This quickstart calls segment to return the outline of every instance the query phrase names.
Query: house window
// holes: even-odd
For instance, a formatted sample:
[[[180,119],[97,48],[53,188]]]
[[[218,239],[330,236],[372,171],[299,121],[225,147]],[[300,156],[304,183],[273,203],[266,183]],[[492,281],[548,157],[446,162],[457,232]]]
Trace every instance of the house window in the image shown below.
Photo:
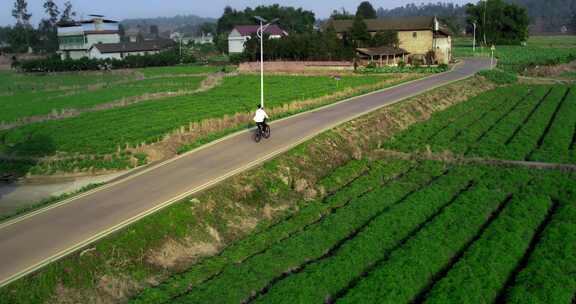
[[[417,39],[417,32],[413,32],[412,35],[414,39]]]

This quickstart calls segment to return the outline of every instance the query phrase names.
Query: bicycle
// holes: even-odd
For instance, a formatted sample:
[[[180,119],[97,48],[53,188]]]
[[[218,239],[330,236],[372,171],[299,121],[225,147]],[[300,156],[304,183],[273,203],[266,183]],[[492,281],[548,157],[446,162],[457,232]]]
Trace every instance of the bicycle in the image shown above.
[[[267,124],[264,125],[264,130],[263,130],[259,127],[257,127],[255,132],[254,135],[254,141],[258,143],[263,138],[267,139],[270,138],[271,134],[270,126]]]

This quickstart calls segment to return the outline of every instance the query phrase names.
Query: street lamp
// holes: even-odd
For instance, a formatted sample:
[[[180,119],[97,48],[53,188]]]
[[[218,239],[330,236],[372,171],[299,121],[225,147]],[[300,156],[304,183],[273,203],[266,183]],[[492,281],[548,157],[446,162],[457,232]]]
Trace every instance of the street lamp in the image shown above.
[[[260,40],[260,55],[261,63],[260,61],[261,69],[260,67],[261,73],[261,104],[260,102],[262,109],[264,106],[264,87],[263,74],[264,68],[263,59],[264,61],[263,52],[263,43],[264,33],[268,26],[269,26],[278,20],[278,18],[274,19],[266,24],[267,20],[259,16],[255,16],[254,18],[258,20],[260,24],[260,26],[257,32],[257,35]]]
[[[475,20],[473,23],[473,51],[475,54],[476,46],[476,25],[477,27]]]

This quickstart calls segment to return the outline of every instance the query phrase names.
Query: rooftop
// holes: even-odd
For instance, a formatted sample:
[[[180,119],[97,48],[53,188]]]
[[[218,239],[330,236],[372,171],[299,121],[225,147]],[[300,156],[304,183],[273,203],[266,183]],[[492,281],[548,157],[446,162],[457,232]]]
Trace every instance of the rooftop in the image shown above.
[[[240,25],[233,28],[235,29],[243,36],[249,36],[257,33],[259,26],[257,25]],[[267,27],[264,32],[271,35],[276,35],[283,36],[287,35],[287,32],[282,29],[277,25],[274,24]]]
[[[162,39],[154,40],[138,42],[109,43],[96,44],[91,47],[98,49],[99,53],[110,53],[133,52],[160,51],[173,46],[174,42],[172,40]]]
[[[435,17],[427,16],[418,16],[414,17],[389,18],[381,19],[368,19],[364,20],[367,26],[368,30],[373,32],[390,30],[395,31],[425,30],[435,30]],[[326,28],[332,25],[336,31],[336,32],[341,33],[345,32],[352,28],[354,20],[329,20],[324,27]],[[440,24],[440,31],[448,34],[449,32],[444,25]]]

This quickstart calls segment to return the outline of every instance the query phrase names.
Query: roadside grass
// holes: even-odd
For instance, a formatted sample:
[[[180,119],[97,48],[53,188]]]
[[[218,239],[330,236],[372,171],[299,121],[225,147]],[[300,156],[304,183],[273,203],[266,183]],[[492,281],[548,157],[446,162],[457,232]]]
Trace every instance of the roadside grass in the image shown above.
[[[136,71],[140,72],[146,77],[161,77],[179,75],[209,74],[219,72],[225,72],[227,73],[235,71],[235,66],[196,66],[192,65],[188,66],[183,65],[183,66],[157,67],[153,67],[142,69],[137,69]]]
[[[318,204],[324,197],[339,193],[331,199],[343,202],[366,191],[366,187],[361,178],[366,172],[366,163],[354,161],[344,169],[335,170],[354,159],[378,159],[377,149],[385,138],[414,122],[426,119],[431,112],[438,111],[463,100],[488,87],[481,79],[476,78],[458,82],[435,90],[360,118],[318,136],[256,169],[240,174],[206,191],[168,207],[90,246],[84,250],[51,264],[35,273],[0,289],[0,302],[13,303],[30,303],[71,301],[76,302],[100,302],[109,303],[123,301],[149,286],[155,285],[195,264],[201,265],[205,256],[213,256],[223,249],[255,232],[255,237],[262,236],[264,246],[275,239],[266,237],[268,231],[284,231],[272,229],[285,220],[302,214],[301,220],[308,221],[316,215],[329,211],[323,204]],[[374,179],[385,181],[386,177],[405,170],[405,164],[399,167],[385,161],[383,166],[391,166],[388,174]]]

